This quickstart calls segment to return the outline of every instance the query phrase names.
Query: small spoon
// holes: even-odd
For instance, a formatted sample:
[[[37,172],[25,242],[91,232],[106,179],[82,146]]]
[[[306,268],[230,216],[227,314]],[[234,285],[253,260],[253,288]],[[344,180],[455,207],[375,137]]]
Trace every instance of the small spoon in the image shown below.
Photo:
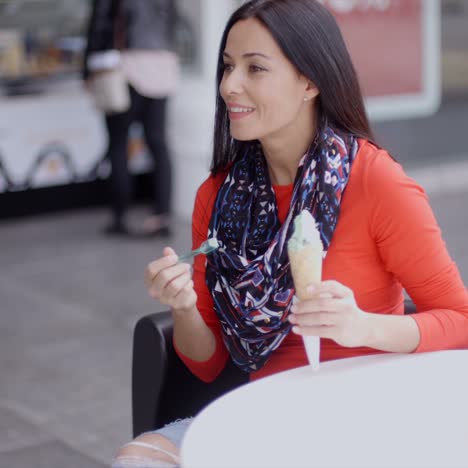
[[[194,257],[199,254],[206,254],[210,253],[219,248],[219,244],[216,238],[210,238],[205,241],[201,244],[199,248],[185,254],[182,254],[178,259],[178,263],[190,261]]]

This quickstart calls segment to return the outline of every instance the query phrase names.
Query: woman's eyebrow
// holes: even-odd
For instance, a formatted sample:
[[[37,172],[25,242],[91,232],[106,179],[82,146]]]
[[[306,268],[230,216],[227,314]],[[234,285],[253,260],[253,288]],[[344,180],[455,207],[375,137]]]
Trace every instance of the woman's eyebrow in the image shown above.
[[[269,60],[272,58],[260,52],[249,52],[242,55],[243,58],[248,58],[256,56],[259,56],[268,60]],[[223,56],[226,58],[232,58],[227,52],[223,52]]]

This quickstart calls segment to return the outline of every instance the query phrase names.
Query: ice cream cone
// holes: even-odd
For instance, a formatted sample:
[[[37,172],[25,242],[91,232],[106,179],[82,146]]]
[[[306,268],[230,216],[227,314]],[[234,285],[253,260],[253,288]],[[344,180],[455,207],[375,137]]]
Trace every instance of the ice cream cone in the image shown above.
[[[299,300],[303,300],[307,299],[307,287],[312,283],[317,283],[321,281],[322,271],[323,248],[319,231],[317,230],[315,221],[312,215],[308,211],[304,210],[296,216],[294,223],[294,231],[293,235],[288,242],[288,254],[290,262],[290,266],[295,288],[296,296]],[[309,362],[313,370],[319,370],[320,352],[320,338],[316,336],[304,336],[303,339],[305,348]]]
[[[322,259],[323,253],[321,248],[318,249],[315,245],[307,245],[298,251],[289,250],[288,252],[290,263],[291,271],[293,278],[297,298],[303,301],[306,297],[306,290],[310,283],[317,283],[321,281],[322,269]]]

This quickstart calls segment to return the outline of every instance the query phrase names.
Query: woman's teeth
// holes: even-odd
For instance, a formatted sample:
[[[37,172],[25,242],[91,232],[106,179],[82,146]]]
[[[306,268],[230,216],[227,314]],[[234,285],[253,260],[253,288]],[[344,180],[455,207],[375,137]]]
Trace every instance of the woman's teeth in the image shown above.
[[[255,109],[251,108],[233,107],[232,106],[229,110],[234,113],[246,113],[251,112]]]

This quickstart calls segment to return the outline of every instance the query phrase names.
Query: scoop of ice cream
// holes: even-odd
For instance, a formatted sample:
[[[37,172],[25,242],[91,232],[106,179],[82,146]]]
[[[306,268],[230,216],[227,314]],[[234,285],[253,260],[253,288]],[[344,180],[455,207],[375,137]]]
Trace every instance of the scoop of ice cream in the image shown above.
[[[310,212],[306,210],[302,210],[294,219],[294,232],[288,242],[288,251],[297,252],[307,246],[313,245],[318,249],[322,250],[323,248],[320,236],[320,232],[317,228],[315,219]]]

